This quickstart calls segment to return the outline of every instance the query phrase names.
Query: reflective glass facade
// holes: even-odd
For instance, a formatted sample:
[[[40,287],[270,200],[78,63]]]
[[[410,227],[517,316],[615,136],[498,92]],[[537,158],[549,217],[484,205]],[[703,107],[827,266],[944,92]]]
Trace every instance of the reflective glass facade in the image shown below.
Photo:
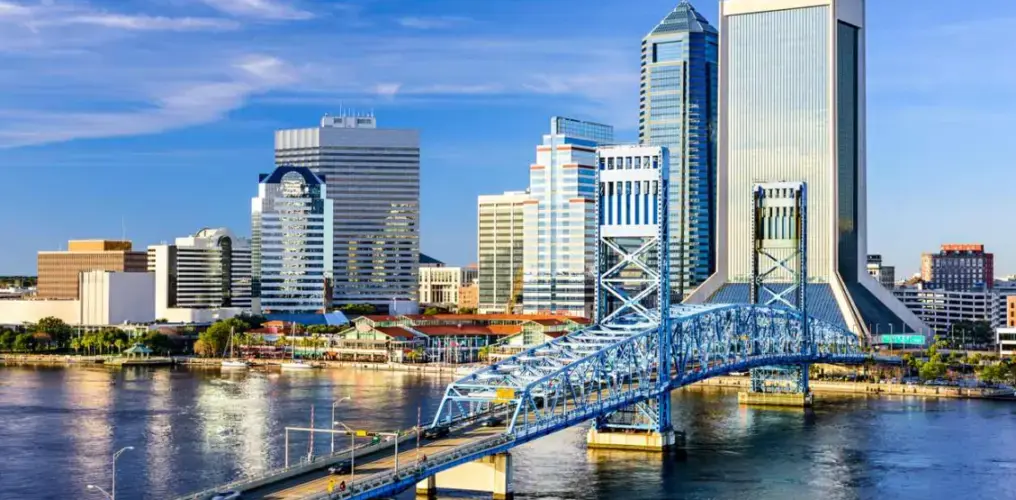
[[[370,304],[385,310],[396,300],[400,303],[417,300],[418,290],[419,246],[420,147],[418,131],[377,128],[373,116],[325,116],[318,128],[283,130],[276,132],[276,164],[305,166],[326,179],[328,198],[334,202],[334,303],[339,304]]]
[[[527,192],[507,192],[501,195],[483,195],[478,197],[478,269],[479,295],[478,313],[513,313],[510,309],[517,305],[521,305],[522,271],[524,251],[524,215],[525,207],[530,198]]]
[[[672,300],[679,301],[693,288],[705,280],[715,270],[716,136],[718,69],[718,32],[688,2],[684,1],[643,40],[640,98],[640,142],[644,144],[666,146],[670,152],[669,222]]]
[[[326,309],[327,286],[332,276],[333,209],[331,200],[327,199],[325,182],[306,167],[280,166],[271,174],[263,175],[259,184],[259,195],[252,200],[252,237],[251,246],[252,282],[255,296],[260,296],[261,309],[265,314],[278,313],[294,314],[321,313]]]
[[[859,77],[859,28],[840,21],[837,26],[837,110],[838,156],[837,160],[838,190],[839,273],[844,282],[857,282],[859,269],[858,254],[859,238],[858,234],[859,186],[858,142],[859,114],[858,83]]]
[[[808,238],[807,245],[809,281],[829,282],[833,270],[830,260],[834,238],[832,203],[836,181],[832,163],[830,130],[832,115],[829,108],[829,71],[831,62],[828,55],[829,7],[822,6],[734,15],[728,18],[728,117],[725,126],[727,144],[728,200],[727,215],[729,252],[727,277],[732,281],[748,281],[751,275],[753,186],[761,182],[804,181],[808,190]]]
[[[538,146],[536,162],[530,167],[530,188],[531,202],[526,205],[523,277],[523,309],[525,313],[547,313],[591,317],[593,304],[595,242],[596,148],[601,142],[613,142],[613,127],[583,121],[580,129],[574,126],[560,127],[561,122],[573,125],[578,121],[554,117],[550,129],[560,133],[544,135],[542,146]]]

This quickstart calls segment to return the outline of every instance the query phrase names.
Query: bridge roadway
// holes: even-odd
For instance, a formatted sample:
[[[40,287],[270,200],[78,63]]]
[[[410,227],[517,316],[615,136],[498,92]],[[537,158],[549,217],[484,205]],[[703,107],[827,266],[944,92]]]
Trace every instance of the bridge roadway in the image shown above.
[[[326,492],[330,480],[335,480],[337,493],[339,483],[344,480],[347,484],[381,472],[392,472],[395,467],[395,458],[394,449],[390,448],[365,456],[356,458],[354,476],[347,474],[330,476],[325,470],[311,472],[282,482],[243,492],[243,499],[286,500],[304,499],[317,496]],[[467,427],[453,430],[448,437],[437,439],[421,439],[419,450],[414,439],[401,442],[399,448],[399,469],[416,468],[420,457],[428,457],[505,432],[504,426],[483,427],[476,423]]]

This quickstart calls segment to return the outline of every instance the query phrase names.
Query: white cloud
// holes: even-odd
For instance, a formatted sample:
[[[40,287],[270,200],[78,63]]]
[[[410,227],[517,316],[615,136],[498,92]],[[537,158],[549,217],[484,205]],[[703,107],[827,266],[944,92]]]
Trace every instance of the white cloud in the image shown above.
[[[183,31],[206,30],[224,30],[235,29],[239,27],[239,23],[225,19],[188,17],[173,18],[158,16],[106,14],[92,14],[68,17],[63,19],[52,21],[51,24],[82,24],[141,31]]]
[[[313,13],[298,8],[285,0],[202,0],[208,5],[223,12],[236,16],[272,20],[305,20],[315,17]]]
[[[468,18],[459,16],[414,17],[413,16],[400,18],[397,21],[401,26],[409,28],[425,30],[436,29],[443,29],[466,23],[472,21]]]
[[[271,56],[251,55],[235,62],[224,69],[225,74],[215,81],[204,81],[173,84],[157,93],[163,97],[154,97],[149,105],[138,111],[115,111],[69,112],[5,110],[0,127],[0,147],[13,147],[58,142],[74,139],[125,136],[155,133],[214,121],[241,107],[249,97],[293,82],[295,73],[282,61]]]
[[[377,95],[383,98],[388,99],[393,99],[400,90],[401,84],[399,83],[379,83],[376,87],[376,91]]]

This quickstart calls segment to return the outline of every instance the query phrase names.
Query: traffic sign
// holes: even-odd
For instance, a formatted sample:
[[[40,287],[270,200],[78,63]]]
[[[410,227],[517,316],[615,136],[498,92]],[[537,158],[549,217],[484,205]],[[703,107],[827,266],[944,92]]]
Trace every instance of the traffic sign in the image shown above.
[[[501,403],[505,403],[511,401],[515,399],[515,390],[512,388],[497,388],[496,393],[495,402]]]

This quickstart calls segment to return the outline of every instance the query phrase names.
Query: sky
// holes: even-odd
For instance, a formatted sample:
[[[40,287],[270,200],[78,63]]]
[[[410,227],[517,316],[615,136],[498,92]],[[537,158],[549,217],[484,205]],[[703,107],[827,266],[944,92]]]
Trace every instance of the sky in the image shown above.
[[[194,233],[202,227],[227,227],[249,236],[250,199],[257,193],[257,174],[273,169],[273,130],[316,126],[322,114],[352,110],[375,113],[380,126],[421,130],[421,251],[455,266],[476,261],[476,196],[527,188],[529,164],[553,114],[612,123],[620,140],[637,139],[640,40],[677,4],[678,0],[89,0],[0,0],[0,270],[0,274],[36,274],[36,251],[65,249],[67,239],[128,237],[139,248]],[[947,242],[982,242],[996,254],[996,274],[1016,273],[1016,232],[1005,229],[1008,200],[1016,181],[1016,3],[1011,0],[869,0],[867,9],[869,253],[881,253],[900,277],[918,271],[920,254]],[[692,0],[700,11],[716,25],[718,0]]]

